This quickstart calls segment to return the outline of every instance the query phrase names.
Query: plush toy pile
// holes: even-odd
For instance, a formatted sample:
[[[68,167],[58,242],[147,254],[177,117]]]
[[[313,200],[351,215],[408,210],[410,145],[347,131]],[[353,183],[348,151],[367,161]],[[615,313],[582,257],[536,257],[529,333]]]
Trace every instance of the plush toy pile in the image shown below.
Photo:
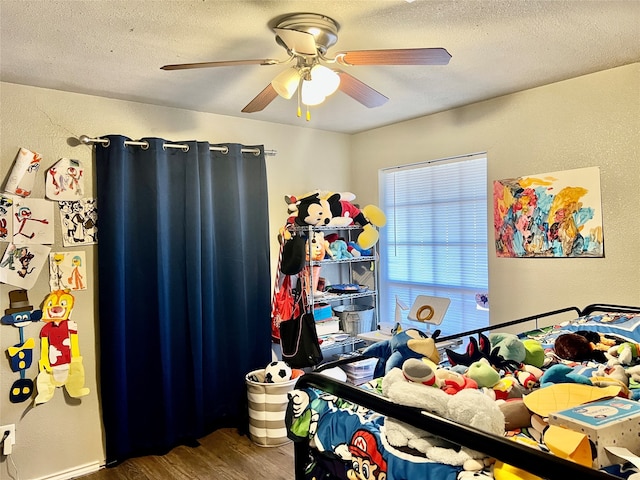
[[[451,396],[442,390],[411,379],[430,377],[432,367],[416,358],[405,361],[401,368],[394,367],[385,374],[382,383],[382,394],[398,404],[421,408],[442,417],[498,435],[503,435],[505,431],[505,418],[496,402],[475,388],[462,389]],[[478,471],[485,467],[485,455],[466,448],[459,448],[425,431],[388,417],[385,422],[386,437],[390,445],[397,447],[409,447],[421,452],[434,461],[456,466],[463,466],[464,470]],[[427,368],[422,369],[421,364]]]
[[[333,226],[337,228],[356,224],[362,226],[362,231],[359,235],[356,242],[359,248],[368,249],[375,245],[379,237],[376,227],[383,227],[386,223],[386,216],[377,206],[367,205],[361,209],[351,203],[355,196],[350,193],[336,193],[316,191],[298,197],[290,196],[285,197],[288,207],[289,218],[288,222],[300,226]]]

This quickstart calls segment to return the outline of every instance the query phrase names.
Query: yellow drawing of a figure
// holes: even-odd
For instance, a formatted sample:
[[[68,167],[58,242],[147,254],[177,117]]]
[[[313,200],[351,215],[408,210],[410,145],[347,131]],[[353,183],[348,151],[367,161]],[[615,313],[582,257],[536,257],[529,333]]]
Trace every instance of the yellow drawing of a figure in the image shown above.
[[[71,397],[80,397],[89,394],[89,389],[84,387],[85,375],[79,348],[77,332],[77,324],[69,319],[74,305],[74,297],[67,289],[52,291],[46,298],[42,307],[43,316],[41,320],[46,323],[40,332],[41,346],[41,356],[39,362],[39,373],[37,379],[37,388],[38,394],[35,399],[35,405],[47,402],[53,397],[56,387],[64,386]]]

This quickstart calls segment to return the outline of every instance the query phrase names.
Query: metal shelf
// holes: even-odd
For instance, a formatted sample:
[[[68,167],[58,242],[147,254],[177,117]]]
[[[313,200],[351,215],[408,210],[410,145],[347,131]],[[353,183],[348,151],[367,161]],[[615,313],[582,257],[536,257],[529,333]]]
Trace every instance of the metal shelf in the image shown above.
[[[322,295],[314,295],[313,303],[327,303],[337,301],[341,301],[374,296],[378,294],[376,290],[368,290],[361,292],[346,294],[325,293]]]
[[[311,266],[319,266],[331,264],[354,263],[371,261],[375,261],[377,260],[375,256],[361,256],[359,257],[355,257],[343,259],[333,260],[335,259],[326,259],[318,261],[310,261]]]

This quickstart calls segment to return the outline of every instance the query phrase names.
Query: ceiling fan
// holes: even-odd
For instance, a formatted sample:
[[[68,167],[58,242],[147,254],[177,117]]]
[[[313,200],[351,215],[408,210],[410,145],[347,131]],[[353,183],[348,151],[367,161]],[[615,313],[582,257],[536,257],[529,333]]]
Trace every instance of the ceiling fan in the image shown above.
[[[222,61],[164,65],[161,70],[174,70],[247,65],[278,65],[294,63],[292,67],[282,72],[241,110],[245,113],[251,113],[263,110],[279,95],[288,99],[298,92],[298,116],[300,116],[300,103],[307,105],[307,121],[309,117],[308,106],[322,103],[326,97],[338,89],[370,109],[387,103],[387,97],[334,65],[346,66],[375,65],[447,65],[451,57],[445,48],[421,48],[343,51],[331,56],[327,56],[327,50],[337,43],[339,26],[335,20],[324,15],[312,13],[297,13],[282,17],[273,29],[276,35],[276,42],[287,50],[288,56],[286,60],[266,59]],[[333,65],[329,69],[325,64]]]

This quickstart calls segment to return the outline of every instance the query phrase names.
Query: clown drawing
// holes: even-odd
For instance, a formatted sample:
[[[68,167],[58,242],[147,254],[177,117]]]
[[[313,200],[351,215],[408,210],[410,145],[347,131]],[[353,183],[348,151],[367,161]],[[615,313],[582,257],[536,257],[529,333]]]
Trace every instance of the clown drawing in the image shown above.
[[[43,313],[42,320],[45,324],[40,333],[41,345],[41,355],[39,363],[39,373],[36,381],[38,394],[35,400],[36,405],[49,401],[53,396],[56,388],[64,385],[69,395],[75,398],[84,396],[89,393],[89,389],[84,386],[85,375],[80,354],[77,332],[77,324],[69,319],[74,305],[74,297],[67,289],[52,291],[44,301],[42,309]]]

